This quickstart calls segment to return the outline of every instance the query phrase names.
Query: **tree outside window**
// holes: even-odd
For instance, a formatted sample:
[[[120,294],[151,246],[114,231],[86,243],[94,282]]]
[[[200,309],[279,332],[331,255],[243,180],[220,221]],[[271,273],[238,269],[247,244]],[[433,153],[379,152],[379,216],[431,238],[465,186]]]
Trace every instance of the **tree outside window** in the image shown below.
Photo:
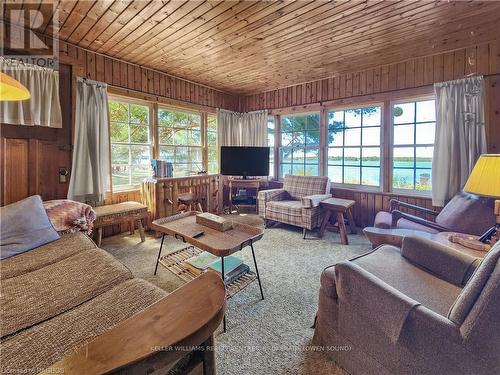
[[[375,186],[380,187],[380,176],[381,164],[380,160],[381,116],[381,106],[371,106],[362,108],[332,111],[328,113],[328,175],[334,183]]]
[[[116,100],[110,100],[109,103],[112,177],[112,183],[113,187],[118,189],[137,185],[145,178],[151,176],[151,170],[150,163],[151,155],[149,107],[146,105],[129,103]]]
[[[307,176],[319,176],[319,155],[320,133],[320,117],[319,113],[310,113],[308,114],[301,114],[285,116],[281,116],[281,144],[280,175],[284,176],[287,174]]]
[[[203,170],[202,155],[201,130],[201,115],[197,113],[186,112],[160,108],[158,111],[158,134],[160,159],[172,163],[175,177],[194,175]]]

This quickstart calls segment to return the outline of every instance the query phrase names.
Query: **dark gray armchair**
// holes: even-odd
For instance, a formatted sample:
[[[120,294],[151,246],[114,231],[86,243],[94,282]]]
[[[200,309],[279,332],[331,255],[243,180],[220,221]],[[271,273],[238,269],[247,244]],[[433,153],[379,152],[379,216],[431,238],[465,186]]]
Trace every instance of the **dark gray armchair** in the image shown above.
[[[375,227],[388,229],[393,228],[411,229],[434,233],[445,231],[472,234],[480,236],[495,224],[494,205],[494,199],[485,198],[463,192],[461,192],[454,197],[440,212],[392,199],[390,202],[390,212],[379,211],[375,218]],[[404,209],[409,209],[418,212],[420,216],[416,216],[402,211]],[[427,216],[433,217],[433,221],[420,217]]]
[[[405,237],[402,249],[387,245],[383,245],[369,253],[326,269],[322,274],[317,318],[313,343],[324,347],[327,354],[352,375],[362,374],[367,375],[398,374],[483,375],[500,374],[500,242],[493,247],[482,261],[426,239],[415,237]]]

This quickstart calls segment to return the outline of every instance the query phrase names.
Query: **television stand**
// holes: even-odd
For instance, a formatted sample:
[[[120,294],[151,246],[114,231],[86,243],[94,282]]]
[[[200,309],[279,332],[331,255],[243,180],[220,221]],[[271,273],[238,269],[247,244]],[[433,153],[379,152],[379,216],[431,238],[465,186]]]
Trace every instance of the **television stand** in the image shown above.
[[[233,189],[256,189],[256,199],[255,204],[236,205],[236,209],[240,206],[250,206],[255,207],[255,211],[258,212],[258,205],[257,200],[258,194],[260,187],[263,182],[263,179],[249,179],[245,177],[236,179],[230,177],[228,181],[229,187],[229,213],[232,214],[233,212]]]

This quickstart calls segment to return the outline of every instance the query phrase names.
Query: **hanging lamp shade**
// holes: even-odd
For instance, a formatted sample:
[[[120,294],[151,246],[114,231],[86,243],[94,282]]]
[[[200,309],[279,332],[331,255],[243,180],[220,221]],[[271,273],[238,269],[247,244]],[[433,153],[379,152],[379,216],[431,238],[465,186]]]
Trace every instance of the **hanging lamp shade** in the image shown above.
[[[31,98],[31,95],[27,88],[19,82],[10,76],[4,73],[0,72],[0,101],[17,101],[29,99]]]

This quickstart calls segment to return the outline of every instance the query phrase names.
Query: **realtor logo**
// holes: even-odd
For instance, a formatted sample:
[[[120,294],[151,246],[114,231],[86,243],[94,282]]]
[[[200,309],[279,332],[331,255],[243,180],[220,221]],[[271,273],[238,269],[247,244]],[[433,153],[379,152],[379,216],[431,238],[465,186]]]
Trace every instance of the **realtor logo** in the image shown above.
[[[26,0],[22,2],[18,2],[11,0],[4,0],[1,9],[1,43],[0,50],[3,56],[10,59],[20,60],[27,63],[49,68],[56,69],[58,49],[58,30],[59,32],[57,2],[53,1],[41,1]]]

